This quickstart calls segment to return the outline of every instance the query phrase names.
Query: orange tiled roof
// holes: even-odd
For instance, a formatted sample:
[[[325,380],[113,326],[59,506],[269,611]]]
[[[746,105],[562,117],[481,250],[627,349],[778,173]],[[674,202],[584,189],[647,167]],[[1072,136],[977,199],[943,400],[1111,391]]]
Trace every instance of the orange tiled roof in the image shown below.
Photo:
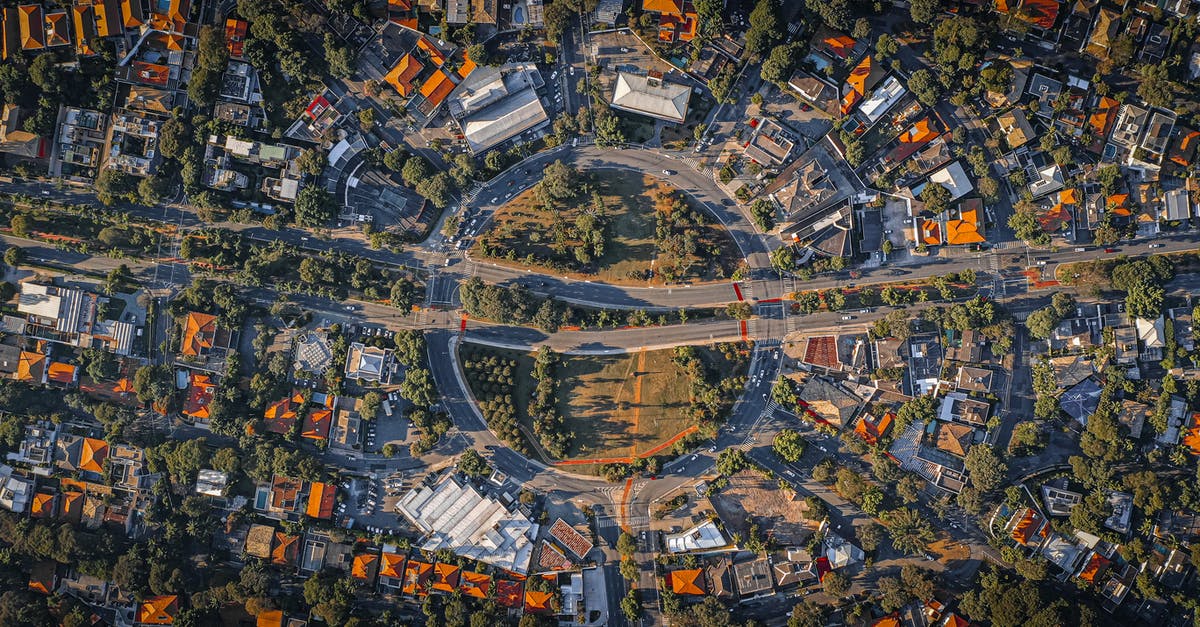
[[[332,517],[333,510],[336,498],[336,487],[330,484],[319,482],[313,482],[311,485],[306,510],[306,514],[311,517],[319,519],[324,519]]]
[[[528,589],[525,594],[525,610],[528,612],[542,612],[549,609],[549,603],[553,597],[552,593]]]
[[[669,577],[672,590],[675,594],[697,595],[701,595],[705,594],[702,577],[703,571],[700,569],[692,569],[688,570],[677,570],[669,573]]]
[[[151,625],[167,625],[172,624],[179,609],[177,596],[173,595],[148,597],[138,606],[136,622]]]
[[[830,51],[838,55],[840,58],[845,59],[849,56],[857,42],[852,38],[843,34],[825,37],[822,42]]]
[[[859,420],[855,427],[855,432],[863,441],[872,446],[875,445],[879,438],[885,436],[890,429],[895,415],[891,412],[887,412],[880,418],[873,421],[869,421],[864,418]]]
[[[426,52],[435,63],[439,66],[445,61],[445,57],[444,53],[425,37],[421,37],[417,43],[418,48]]]
[[[59,518],[78,521],[82,508],[85,495],[80,492],[63,492],[59,505]]]
[[[256,627],[283,627],[284,614],[281,610],[275,610],[270,610],[260,611],[256,618]]]
[[[130,379],[123,377],[114,385],[113,390],[114,393],[121,394],[131,393],[136,392]]]
[[[368,580],[373,578],[378,567],[379,556],[372,553],[363,553],[355,556],[352,566],[351,576],[356,579],[363,580]]]
[[[960,214],[960,219],[948,221],[946,226],[947,234],[947,243],[951,245],[965,245],[983,243],[986,239],[980,231],[981,224],[976,210],[963,210]]]
[[[901,143],[926,143],[936,138],[940,134],[933,129],[930,118],[926,117],[919,121],[899,137]]]
[[[141,0],[121,0],[121,10],[123,25],[127,28],[135,28],[142,25],[145,19],[141,5]]]
[[[1090,583],[1095,583],[1096,578],[1111,562],[1098,553],[1093,553],[1091,558],[1088,563],[1078,577]]]
[[[1032,508],[1026,508],[1017,524],[1012,531],[1012,538],[1023,545],[1028,545],[1036,535],[1040,526],[1040,518]]]
[[[190,11],[190,0],[167,0],[167,4],[165,12],[153,12],[151,19],[152,25],[161,30],[167,30],[182,31],[187,22],[187,18]],[[159,1],[158,5],[161,6]]]
[[[304,404],[304,396],[297,392],[292,395],[274,403],[264,412],[264,417],[267,423],[266,428],[269,431],[282,434],[286,434],[293,426],[297,417],[297,412]]]
[[[70,30],[68,13],[64,10],[46,14],[46,45],[49,47],[66,45],[70,45]]]
[[[1059,201],[1063,204],[1078,204],[1077,190],[1074,188],[1070,188],[1059,192]]]
[[[1106,137],[1115,119],[1115,115],[1119,108],[1119,102],[1114,99],[1106,96],[1102,97],[1095,110],[1089,117],[1089,124],[1097,137],[1102,139]]]
[[[460,77],[465,79],[467,77],[475,70],[477,66],[475,62],[468,57],[470,56],[465,56],[463,64],[459,68],[457,72]]]
[[[30,513],[32,518],[48,518],[54,516],[54,502],[55,494],[39,493],[34,493]]]
[[[438,69],[421,87],[420,92],[427,100],[431,104],[435,106],[440,104],[444,99],[454,88],[454,84],[444,70]]]
[[[328,409],[319,409],[311,412],[306,416],[303,424],[301,436],[307,438],[317,440],[327,440],[332,420],[332,411]]]
[[[274,538],[274,547],[271,553],[271,560],[273,564],[280,565],[291,565],[295,563],[299,552],[299,536],[294,536],[286,534],[282,532],[276,531]]]
[[[683,0],[643,0],[642,9],[645,12],[653,12],[673,14],[678,14],[683,12]]]
[[[99,36],[98,22],[94,5],[73,5],[72,11],[75,33],[76,46],[78,54],[88,56],[97,53],[91,46],[90,37]]]
[[[210,411],[209,406],[213,397],[215,386],[209,375],[193,373],[190,378],[190,383],[187,396],[184,402],[182,413],[193,418],[204,420],[210,418]]]
[[[381,557],[380,577],[387,577],[400,580],[403,576],[403,566],[406,558],[402,555],[394,553],[384,552]]]
[[[461,569],[453,564],[439,563],[434,566],[435,581],[432,587],[434,590],[446,592],[453,592],[458,585]]]
[[[226,45],[230,55],[236,57],[242,57],[244,50],[244,42],[248,29],[248,22],[244,20],[233,18],[227,18],[225,25],[225,33]]]
[[[469,571],[463,571],[460,578],[460,589],[465,595],[481,599],[487,599],[491,582],[491,578],[486,574]]]
[[[518,581],[504,580],[498,580],[496,583],[496,602],[502,606],[510,608],[518,608],[522,605],[523,595],[523,583]]]
[[[1066,224],[1070,222],[1071,217],[1069,213],[1060,202],[1051,207],[1044,213],[1038,216],[1038,219],[1042,229],[1048,233],[1054,233],[1062,230]]]
[[[939,245],[941,241],[940,225],[935,221],[931,219],[926,219],[922,221],[920,228],[922,242],[928,245]]]
[[[107,458],[109,450],[108,444],[103,440],[91,438],[83,438],[82,441],[80,457],[77,468],[84,471],[88,471],[96,473],[104,473],[103,463]]]
[[[424,585],[431,578],[433,567],[431,564],[409,560],[405,568],[404,580],[402,590],[406,594],[425,594]]]
[[[846,80],[846,92],[843,97],[842,104],[842,114],[848,113],[866,94],[866,82],[872,71],[872,55],[867,55],[854,68]]]
[[[1192,454],[1200,455],[1200,413],[1194,413],[1192,416],[1192,423],[1182,438],[1183,445],[1189,449]]]
[[[78,368],[73,365],[56,362],[50,362],[47,375],[49,380],[59,384],[68,385],[74,382],[77,374]]]
[[[43,373],[45,368],[46,356],[40,353],[23,351],[20,353],[15,376],[16,380],[30,382],[41,383]]]
[[[192,356],[199,356],[202,350],[212,348],[216,331],[216,316],[202,313],[190,312],[186,318],[181,352],[185,355]]]
[[[417,58],[410,54],[405,54],[385,77],[384,80],[395,89],[403,98],[411,96],[414,88],[412,82],[420,72],[424,66]]]
[[[57,563],[48,560],[39,562],[32,568],[28,584],[29,590],[45,595],[52,594],[55,581]]]
[[[1115,215],[1125,217],[1131,215],[1128,205],[1129,196],[1128,193],[1120,193],[1108,196],[1106,200],[1106,207]]]
[[[18,11],[19,20],[18,25],[19,39],[22,50],[34,50],[44,48],[46,44],[45,39],[44,25],[42,7],[36,4],[20,5]]]
[[[1055,0],[1022,0],[1020,14],[1022,19],[1027,22],[1035,25],[1042,29],[1048,29],[1052,28],[1057,18],[1060,4]]]

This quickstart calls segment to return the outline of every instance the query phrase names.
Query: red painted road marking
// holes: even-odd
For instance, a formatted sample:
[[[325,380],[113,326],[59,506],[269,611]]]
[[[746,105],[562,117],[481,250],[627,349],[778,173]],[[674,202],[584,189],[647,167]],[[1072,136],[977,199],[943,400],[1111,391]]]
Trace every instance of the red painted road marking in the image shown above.
[[[460,325],[460,333],[465,332],[467,325],[468,317],[465,313],[461,318]]]
[[[741,337],[743,341],[748,341],[748,328],[747,321],[743,320],[739,322]]]
[[[759,301],[760,304],[762,304],[777,303],[782,302],[783,298],[774,298],[770,299],[767,299]]]
[[[661,444],[649,450],[639,454],[637,457],[642,458],[647,458],[652,456],[673,445],[681,439],[686,436],[696,432],[699,430],[697,426],[693,425]]]
[[[734,282],[732,285],[736,296],[738,301],[743,301],[744,299],[743,295],[737,282]]]

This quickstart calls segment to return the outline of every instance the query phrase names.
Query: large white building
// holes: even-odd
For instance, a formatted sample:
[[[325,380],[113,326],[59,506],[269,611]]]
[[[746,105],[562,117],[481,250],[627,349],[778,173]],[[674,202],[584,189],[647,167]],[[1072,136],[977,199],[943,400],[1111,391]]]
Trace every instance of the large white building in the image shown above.
[[[445,548],[459,555],[521,574],[527,574],[538,526],[518,511],[511,511],[501,502],[482,493],[467,481],[461,480],[454,474],[447,474],[432,485],[423,484],[403,496],[396,504],[395,510],[423,533],[424,537],[418,548],[430,552]]]
[[[682,123],[686,120],[691,91],[687,86],[663,82],[661,73],[651,71],[649,75],[643,76],[623,72],[619,73],[611,103],[614,108],[671,122]]]
[[[548,124],[550,120],[535,90],[541,84],[536,71],[531,68],[520,67],[503,73],[491,68],[477,68],[463,84],[449,105],[451,114],[460,121],[464,136],[472,152],[479,155],[509,140]]]

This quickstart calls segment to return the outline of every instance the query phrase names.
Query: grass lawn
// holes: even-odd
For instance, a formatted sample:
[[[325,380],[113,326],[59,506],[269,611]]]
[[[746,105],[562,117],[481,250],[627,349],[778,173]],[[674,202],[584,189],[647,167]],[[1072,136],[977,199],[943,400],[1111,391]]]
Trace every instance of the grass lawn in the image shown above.
[[[601,170],[587,173],[603,201],[609,222],[605,230],[607,243],[603,255],[590,263],[580,271],[572,250],[579,240],[568,238],[568,249],[565,254],[554,250],[553,226],[557,224],[573,225],[580,214],[591,209],[591,199],[581,198],[564,211],[549,212],[537,202],[533,190],[527,190],[496,211],[490,230],[474,244],[473,253],[481,255],[482,244],[486,242],[489,258],[508,265],[620,285],[663,285],[662,277],[656,276],[648,282],[644,277],[659,262],[655,239],[656,211],[653,193],[659,184],[656,178],[644,175],[640,177],[623,171]],[[741,260],[734,243],[724,228],[714,221],[704,227],[695,255],[685,261],[692,266],[684,280],[693,281],[723,280],[732,275]],[[710,254],[719,249],[720,255]]]

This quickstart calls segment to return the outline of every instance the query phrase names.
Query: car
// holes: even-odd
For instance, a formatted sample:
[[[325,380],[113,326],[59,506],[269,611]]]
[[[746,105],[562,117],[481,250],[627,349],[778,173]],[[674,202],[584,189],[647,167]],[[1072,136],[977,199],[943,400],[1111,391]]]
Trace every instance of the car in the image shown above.
[[[1112,248],[1105,248],[1104,251],[1106,253],[1112,253],[1116,252],[1116,249]]]
[[[557,77],[557,71],[553,71],[550,77],[551,80],[555,80]]]
[[[665,169],[661,171],[663,172],[662,173],[667,176],[673,175],[675,173],[671,170]]]
[[[1074,250],[1074,252],[1085,252],[1086,248],[1084,247],[1076,247]]]
[[[841,315],[841,320],[846,321],[852,320],[854,316],[847,315],[843,315],[842,317]]]
[[[889,235],[893,233],[893,231],[889,229],[890,230],[885,230],[884,233],[885,235]]]
[[[345,308],[346,311],[354,311],[354,309],[355,309],[353,305],[347,305]]]
[[[864,313],[862,314],[870,313],[871,309],[869,308],[864,308],[859,311],[859,313]]]
[[[1040,260],[1036,262],[1038,266],[1046,266],[1047,264],[1048,263],[1044,260]]]
[[[710,453],[711,452],[716,452],[717,448],[716,446],[713,446],[708,449]]]
[[[1152,243],[1154,244],[1149,244],[1149,248],[1153,249],[1155,248],[1159,248],[1163,246],[1163,244],[1159,243]]]

